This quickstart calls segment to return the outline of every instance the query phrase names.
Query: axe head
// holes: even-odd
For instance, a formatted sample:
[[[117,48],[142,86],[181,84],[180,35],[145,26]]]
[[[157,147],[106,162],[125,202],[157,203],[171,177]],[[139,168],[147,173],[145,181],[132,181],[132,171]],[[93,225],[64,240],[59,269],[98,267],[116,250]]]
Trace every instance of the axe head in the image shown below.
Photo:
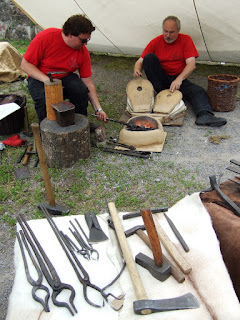
[[[159,312],[177,310],[190,309],[199,308],[200,305],[199,305],[198,301],[194,295],[190,293],[185,294],[185,295],[173,298],[168,299],[156,300],[138,300],[133,302],[134,312],[137,314],[145,314],[145,310],[150,310],[152,313]]]

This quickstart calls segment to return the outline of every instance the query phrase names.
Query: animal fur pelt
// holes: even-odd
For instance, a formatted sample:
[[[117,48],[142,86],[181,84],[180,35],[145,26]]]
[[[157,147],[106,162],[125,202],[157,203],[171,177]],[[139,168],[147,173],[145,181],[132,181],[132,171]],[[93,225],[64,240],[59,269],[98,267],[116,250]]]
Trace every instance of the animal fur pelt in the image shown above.
[[[150,320],[160,319],[165,320],[223,320],[229,319],[234,320],[240,320],[240,306],[228,273],[222,258],[217,238],[212,226],[210,216],[200,200],[199,193],[187,196],[169,209],[168,215],[173,221],[189,246],[191,251],[185,253],[169,226],[163,214],[157,214],[158,221],[184,258],[191,266],[192,270],[183,283],[179,283],[171,276],[165,282],[161,282],[152,277],[148,271],[137,265],[148,299],[163,299],[176,297],[190,292],[196,297],[200,305],[199,309],[180,310],[150,314],[146,317]],[[107,290],[116,295],[125,292],[125,299],[123,307],[119,312],[114,311],[107,302],[103,308],[95,308],[87,304],[83,297],[82,286],[77,279],[71,267],[48,224],[45,218],[40,220],[33,220],[29,222],[42,245],[52,261],[63,282],[72,284],[76,291],[75,304],[79,312],[73,316],[75,320],[90,318],[101,320],[139,320],[139,315],[134,314],[133,303],[136,299],[132,284],[127,268],[123,273],[117,283]],[[16,274],[13,288],[9,301],[7,320],[14,320],[18,319],[25,320],[48,320],[52,319],[63,320],[73,319],[67,309],[55,307],[50,300],[50,313],[44,312],[39,304],[31,298],[31,287],[27,282],[17,242],[15,248],[15,260]],[[108,214],[98,215],[102,230],[108,235],[109,240],[96,244],[95,248],[100,251],[100,261],[85,261],[81,256],[80,259],[90,276],[91,281],[98,286],[102,287],[108,283],[120,269],[122,260],[114,231],[109,229],[107,223]],[[152,258],[151,251],[136,234],[127,239],[134,257],[140,251]],[[68,224],[70,219],[77,218],[83,226],[86,232],[83,216],[53,218],[58,227],[68,234]],[[124,230],[143,223],[142,217],[122,221]],[[98,295],[91,292],[91,299],[101,301]],[[164,254],[171,260],[163,245],[162,247]],[[119,213],[120,219],[124,213]]]
[[[231,278],[236,293],[240,302],[240,245],[239,247],[240,239],[240,218],[232,211],[227,203],[213,190],[208,192],[202,193],[200,196],[202,201],[210,215],[213,223],[213,227],[220,242],[220,247],[223,258]],[[221,190],[233,201],[240,207],[240,193],[238,189],[239,185],[231,181],[224,181],[220,186]]]

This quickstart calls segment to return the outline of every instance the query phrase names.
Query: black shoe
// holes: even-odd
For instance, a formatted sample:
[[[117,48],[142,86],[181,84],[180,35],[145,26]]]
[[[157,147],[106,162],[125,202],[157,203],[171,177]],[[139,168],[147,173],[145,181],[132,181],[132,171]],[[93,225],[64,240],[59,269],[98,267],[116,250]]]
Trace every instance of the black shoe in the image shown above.
[[[225,125],[227,122],[228,121],[224,118],[220,118],[213,116],[215,115],[209,114],[204,114],[199,116],[198,116],[196,120],[195,124],[202,126],[220,127],[221,126]]]

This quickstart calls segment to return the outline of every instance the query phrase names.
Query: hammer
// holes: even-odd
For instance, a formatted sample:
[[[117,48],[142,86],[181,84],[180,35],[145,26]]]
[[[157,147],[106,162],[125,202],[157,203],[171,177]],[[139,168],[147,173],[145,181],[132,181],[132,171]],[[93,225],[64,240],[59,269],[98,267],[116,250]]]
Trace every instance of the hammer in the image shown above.
[[[143,240],[148,247],[152,250],[151,244],[148,237],[144,232],[145,231],[142,231],[146,229],[144,225],[138,225],[129,229],[124,232],[126,237],[136,234]],[[184,275],[182,273],[179,269],[179,268],[174,265],[169,261],[165,255],[163,255],[163,260],[165,260],[171,267],[171,273],[174,278],[180,283],[182,283],[185,279]],[[149,271],[151,272],[150,269]],[[155,271],[155,268],[154,269]]]
[[[133,302],[134,313],[143,315],[150,314],[153,312],[157,312],[175,310],[186,309],[199,308],[199,304],[196,298],[190,292],[182,296],[174,298],[158,300],[148,300],[147,296],[137,268],[134,260],[132,256],[130,248],[126,239],[120,219],[114,203],[110,202],[108,205],[109,211],[111,215],[119,243],[132,281],[137,299],[137,300]]]
[[[154,221],[158,236],[160,240],[169,254],[177,265],[185,275],[191,272],[191,267],[183,257],[180,253],[176,247],[169,238],[163,229],[160,225],[157,219],[156,214],[152,215]],[[136,215],[130,216],[127,218],[133,218],[141,215],[140,212]]]
[[[151,210],[140,210],[141,214],[147,231],[149,240],[151,245],[154,261],[142,253],[139,253],[135,258],[136,263],[140,265],[146,269],[156,278],[161,281],[165,281],[169,277],[171,273],[171,267],[166,260],[163,259],[162,251],[160,243],[155,226],[152,216]]]
[[[40,133],[39,128],[39,124],[35,123],[31,124],[31,125],[34,137],[34,142],[35,142],[38,155],[40,163],[40,165],[43,177],[46,191],[48,200],[48,204],[44,204],[44,206],[49,212],[50,213],[54,215],[58,215],[64,213],[69,213],[69,210],[61,206],[56,204],[53,190],[50,179],[43,149],[41,141]],[[40,204],[38,207],[41,208]]]

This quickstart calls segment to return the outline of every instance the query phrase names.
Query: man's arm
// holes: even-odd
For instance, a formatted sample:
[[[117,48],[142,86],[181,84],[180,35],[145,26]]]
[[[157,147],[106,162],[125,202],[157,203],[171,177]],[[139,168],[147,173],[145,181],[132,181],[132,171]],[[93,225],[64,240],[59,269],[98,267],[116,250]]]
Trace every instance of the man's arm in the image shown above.
[[[169,89],[170,89],[171,93],[172,92],[179,89],[181,85],[183,80],[184,80],[195,70],[196,66],[195,61],[195,57],[191,57],[187,59],[186,60],[186,65],[182,72],[178,76],[171,84]]]
[[[89,78],[81,78],[85,85],[88,87],[89,91],[89,98],[92,105],[98,117],[98,119],[103,121],[106,122],[108,117],[106,113],[102,110],[103,111],[96,112],[99,108],[102,109],[102,108],[98,99],[96,89],[91,77],[87,77]]]
[[[143,62],[143,58],[140,57],[136,62],[134,68],[134,78],[141,76],[142,76]]]
[[[27,74],[31,77],[37,80],[44,82],[48,80],[49,80],[48,76],[43,73],[34,65],[23,58],[21,64],[21,69]]]

